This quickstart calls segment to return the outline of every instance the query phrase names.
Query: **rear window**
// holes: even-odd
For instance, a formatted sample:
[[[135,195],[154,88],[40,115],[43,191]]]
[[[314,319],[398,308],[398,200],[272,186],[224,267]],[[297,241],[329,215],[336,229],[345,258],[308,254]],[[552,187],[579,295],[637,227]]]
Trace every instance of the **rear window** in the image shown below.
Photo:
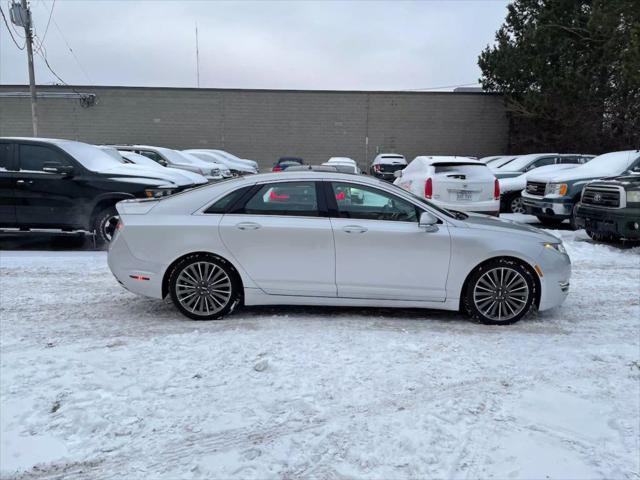
[[[486,165],[459,163],[437,163],[433,165],[435,169],[435,174],[447,174],[447,176],[454,176],[458,175],[463,176],[467,176],[467,175],[476,177],[481,176],[491,177],[493,175]]]

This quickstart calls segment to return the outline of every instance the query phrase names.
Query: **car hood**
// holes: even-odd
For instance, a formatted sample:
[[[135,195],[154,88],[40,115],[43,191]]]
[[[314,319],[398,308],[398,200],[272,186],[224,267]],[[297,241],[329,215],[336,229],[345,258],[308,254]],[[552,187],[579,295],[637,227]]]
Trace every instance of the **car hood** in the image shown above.
[[[139,178],[142,183],[148,183],[149,180],[156,181],[160,184],[171,184],[175,186],[186,186],[195,183],[185,177],[177,175],[171,172],[165,172],[159,169],[151,168],[133,164],[121,164],[107,167],[109,168],[102,169],[97,173],[117,179],[119,177],[125,177],[129,179],[134,179]]]
[[[467,213],[468,218],[462,221],[467,227],[476,229],[489,230],[499,233],[523,235],[533,238],[537,238],[542,242],[558,242],[558,238],[551,234],[543,230],[524,224],[509,220],[483,215]]]
[[[527,179],[547,174],[578,167],[580,164],[556,164],[554,165],[549,165],[540,167],[529,172],[526,172],[514,177],[508,178],[501,178],[496,175],[499,180],[500,186],[500,190],[502,193],[519,190],[525,190]]]
[[[633,186],[635,187],[640,186],[640,174],[630,174],[621,176],[601,178],[600,182],[612,183],[623,186]]]
[[[169,167],[161,167],[167,169],[170,173],[179,177],[184,177],[188,181],[189,181],[193,184],[203,184],[208,182],[204,176],[194,172],[188,170],[180,169]]]

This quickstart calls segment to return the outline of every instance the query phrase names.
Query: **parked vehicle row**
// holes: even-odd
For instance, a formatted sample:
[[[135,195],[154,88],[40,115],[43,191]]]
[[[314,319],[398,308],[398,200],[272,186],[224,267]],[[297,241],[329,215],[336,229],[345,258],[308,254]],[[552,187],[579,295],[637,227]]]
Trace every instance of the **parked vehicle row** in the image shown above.
[[[619,176],[629,172],[632,176],[637,174],[640,163],[640,150],[631,151],[611,152],[597,157],[583,165],[567,170],[530,175],[527,179],[526,188],[522,193],[523,202],[527,213],[537,216],[541,223],[550,226],[556,226],[568,219],[574,228],[578,228],[577,217],[578,205],[583,195],[583,190],[590,181]],[[617,188],[609,194],[601,195],[592,199],[596,204],[602,202],[602,205],[612,208],[623,208],[626,201],[624,189]]]
[[[18,228],[22,230],[49,229],[68,231],[82,230],[94,233],[98,243],[107,243],[111,239],[118,220],[115,204],[121,200],[133,198],[157,198],[231,177],[232,172],[224,161],[217,161],[218,157],[205,160],[189,153],[156,146],[134,145],[96,146],[74,141],[37,138],[0,138],[0,228]],[[251,161],[243,161],[244,173],[257,173],[257,165]]]

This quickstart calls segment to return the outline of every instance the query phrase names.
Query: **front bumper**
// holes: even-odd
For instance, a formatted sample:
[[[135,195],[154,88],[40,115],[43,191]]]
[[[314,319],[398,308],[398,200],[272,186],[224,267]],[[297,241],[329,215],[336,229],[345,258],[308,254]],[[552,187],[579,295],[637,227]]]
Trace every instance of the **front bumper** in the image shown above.
[[[640,208],[625,208],[619,209],[596,207],[589,206],[579,203],[577,210],[576,223],[579,228],[583,228],[599,234],[612,235],[635,240],[640,239]]]
[[[539,259],[539,266],[543,276],[539,277],[541,286],[539,311],[543,311],[561,305],[567,297],[569,292],[571,275],[571,262],[568,254],[562,254],[550,248],[544,247]]]
[[[534,197],[523,193],[522,198],[523,204],[527,213],[531,215],[561,219],[563,220],[571,217],[573,205],[571,199],[567,198],[548,198]]]

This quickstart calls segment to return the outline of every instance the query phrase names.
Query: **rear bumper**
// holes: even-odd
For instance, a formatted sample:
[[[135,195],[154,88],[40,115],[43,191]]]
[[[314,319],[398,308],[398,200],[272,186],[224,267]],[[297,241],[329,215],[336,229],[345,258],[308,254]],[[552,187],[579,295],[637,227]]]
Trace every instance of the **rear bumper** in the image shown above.
[[[561,219],[567,219],[571,217],[573,205],[570,199],[554,199],[536,198],[523,194],[522,197],[523,204],[527,213],[531,215]]]
[[[117,233],[109,246],[108,259],[108,265],[112,273],[118,282],[125,288],[133,293],[137,294],[162,299],[163,264],[143,261],[134,256],[131,252],[123,237]]]
[[[498,216],[500,207],[500,201],[496,200],[473,202],[463,203],[445,202],[437,200],[430,200],[437,205],[446,209],[454,210],[472,213],[477,213]]]
[[[614,235],[630,239],[640,239],[640,208],[634,208],[614,209],[588,206],[580,203],[577,209],[576,223],[579,228],[584,228],[596,233]]]

